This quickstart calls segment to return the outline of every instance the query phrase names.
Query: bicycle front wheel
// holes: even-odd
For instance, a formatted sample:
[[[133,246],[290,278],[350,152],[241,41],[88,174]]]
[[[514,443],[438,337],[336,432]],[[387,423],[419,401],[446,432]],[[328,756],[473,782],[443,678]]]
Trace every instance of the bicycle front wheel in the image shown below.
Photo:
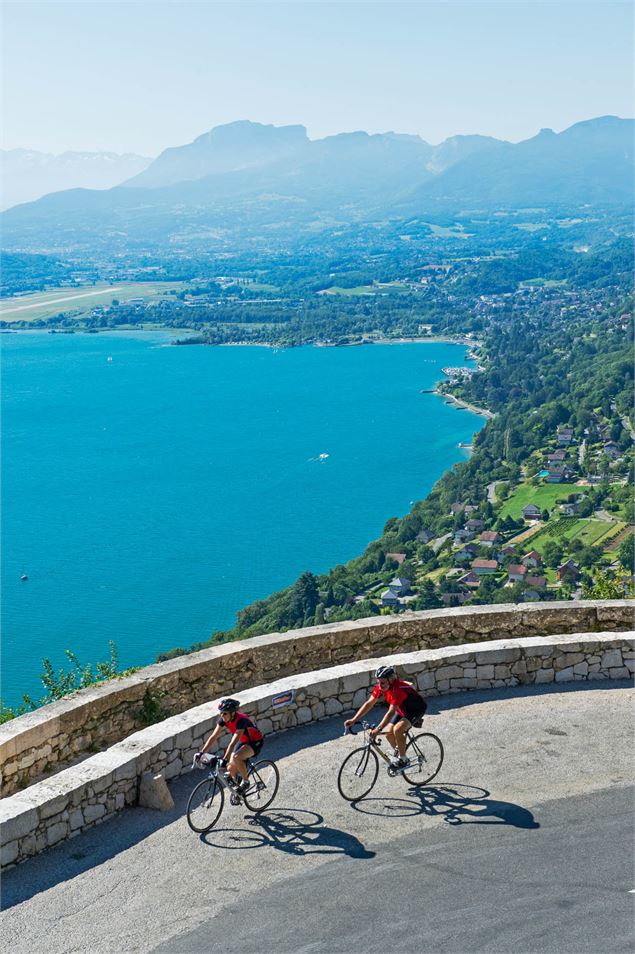
[[[209,831],[217,822],[221,814],[224,803],[224,792],[223,787],[215,777],[205,779],[196,785],[190,796],[187,807],[187,818],[190,828],[197,833],[203,833]]]
[[[421,733],[409,742],[406,749],[406,755],[410,764],[408,768],[401,773],[406,781],[413,786],[421,786],[431,781],[440,771],[444,757],[443,745],[436,735],[429,733]]]
[[[368,746],[363,746],[352,751],[344,760],[338,774],[338,788],[342,797],[349,802],[357,801],[365,797],[372,789],[376,781],[379,769],[378,755]]]
[[[246,806],[251,812],[259,813],[268,807],[274,800],[279,786],[279,772],[277,766],[272,760],[264,759],[252,764],[248,776],[250,787],[243,797]]]

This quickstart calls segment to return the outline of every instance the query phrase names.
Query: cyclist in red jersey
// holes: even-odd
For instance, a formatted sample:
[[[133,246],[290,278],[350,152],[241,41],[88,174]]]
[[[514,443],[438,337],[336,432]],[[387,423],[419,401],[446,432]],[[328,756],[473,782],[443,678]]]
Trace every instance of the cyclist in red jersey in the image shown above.
[[[219,723],[205,742],[200,752],[194,758],[198,762],[202,756],[227,729],[232,737],[225,751],[224,758],[228,770],[225,777],[228,781],[235,783],[239,774],[242,780],[238,784],[240,791],[244,793],[249,789],[248,772],[246,764],[247,759],[255,757],[261,750],[264,740],[264,736],[249,716],[239,710],[239,701],[232,699],[222,699],[218,706],[220,717]]]
[[[373,740],[389,725],[385,735],[395,751],[391,764],[393,768],[402,769],[407,765],[406,750],[406,735],[412,725],[420,726],[427,707],[426,702],[411,683],[397,678],[393,666],[380,666],[375,675],[378,681],[367,701],[360,707],[354,717],[344,722],[345,727],[349,727],[359,720],[383,697],[388,704],[388,711],[382,720],[369,734]]]

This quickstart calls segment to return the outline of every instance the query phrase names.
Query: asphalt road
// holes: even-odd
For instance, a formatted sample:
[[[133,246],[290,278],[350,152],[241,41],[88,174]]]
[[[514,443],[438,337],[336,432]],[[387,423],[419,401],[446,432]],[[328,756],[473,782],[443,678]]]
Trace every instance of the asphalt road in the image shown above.
[[[397,837],[373,859],[346,856],[323,865],[317,872],[302,872],[259,892],[238,891],[234,903],[192,931],[155,948],[156,954],[177,954],[224,951],[228,954],[279,954],[401,952],[464,954],[468,952],[623,952],[629,954],[634,950],[633,916],[634,896],[627,891],[633,885],[632,838],[623,837],[633,826],[633,789],[620,788],[544,804],[524,817],[506,804],[458,807],[450,829],[423,831],[415,838],[410,834]],[[423,817],[440,804],[443,811],[457,802],[441,787],[418,797]],[[255,822],[275,838],[276,819]],[[378,805],[360,806],[370,817]],[[228,862],[228,884],[232,884],[231,866]]]
[[[191,832],[182,813],[196,776],[186,776],[171,786],[178,808],[166,815],[136,808],[8,872],[3,879],[1,929],[5,948],[15,954],[60,954],[70,952],[199,952],[324,954],[365,951],[476,954],[483,952],[623,952],[635,948],[632,796],[633,688],[592,684],[554,692],[544,689],[454,696],[433,700],[440,712],[425,721],[445,741],[446,761],[438,778],[420,793],[382,772],[372,796],[355,808],[341,800],[334,785],[339,763],[356,742],[340,736],[341,722],[334,719],[269,739],[266,752],[278,760],[282,778],[279,796],[270,810],[258,817],[227,807],[216,829],[202,838]]]

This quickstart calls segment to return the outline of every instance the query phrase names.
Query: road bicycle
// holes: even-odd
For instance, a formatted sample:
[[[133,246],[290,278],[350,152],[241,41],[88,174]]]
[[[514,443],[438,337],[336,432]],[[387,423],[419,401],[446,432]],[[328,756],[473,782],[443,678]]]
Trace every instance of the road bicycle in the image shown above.
[[[376,782],[379,771],[379,757],[387,763],[387,772],[390,777],[402,776],[412,786],[419,787],[426,784],[436,777],[442,766],[444,755],[443,745],[436,735],[426,732],[414,735],[412,730],[408,730],[406,752],[407,764],[402,768],[395,768],[391,763],[391,757],[381,747],[381,739],[370,739],[369,731],[374,727],[365,721],[361,723],[364,734],[364,744],[354,750],[344,759],[338,774],[338,788],[341,795],[347,801],[354,802],[364,798],[369,794]],[[352,726],[345,730],[345,734],[357,735]]]
[[[263,811],[273,802],[279,788],[279,771],[273,760],[265,759],[257,761],[247,760],[249,788],[243,792],[223,775],[220,756],[213,756],[206,764],[200,766],[195,759],[191,768],[200,767],[208,771],[206,777],[195,786],[188,801],[187,810],[187,818],[190,828],[197,833],[204,833],[210,830],[220,818],[225,803],[225,788],[228,792],[230,803],[236,806],[242,804],[249,810],[257,814]]]

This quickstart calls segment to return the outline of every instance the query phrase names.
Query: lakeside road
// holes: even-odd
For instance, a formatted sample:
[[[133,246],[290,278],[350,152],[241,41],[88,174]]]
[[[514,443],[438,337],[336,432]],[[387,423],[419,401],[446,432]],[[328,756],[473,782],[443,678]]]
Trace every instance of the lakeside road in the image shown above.
[[[474,413],[489,419],[495,418],[496,414],[488,410],[469,403],[447,392],[445,392],[435,389],[434,393],[443,398],[450,404],[462,409],[468,410]]]
[[[171,784],[176,810],[164,813],[135,808],[7,872],[3,879],[3,911],[0,921],[6,947],[14,954],[92,954],[229,951],[233,954],[321,954],[395,951],[437,954],[628,952],[633,949],[632,796],[633,686],[625,683],[573,683],[556,691],[547,686],[433,697],[424,728],[439,735],[445,745],[445,762],[437,779],[419,792],[382,771],[372,795],[356,806],[343,802],[336,789],[338,766],[359,740],[342,736],[341,716],[268,738],[265,754],[276,759],[281,773],[280,791],[272,807],[259,817],[227,806],[218,826],[203,837],[192,833],[184,816],[187,798],[200,773],[187,775]]]

